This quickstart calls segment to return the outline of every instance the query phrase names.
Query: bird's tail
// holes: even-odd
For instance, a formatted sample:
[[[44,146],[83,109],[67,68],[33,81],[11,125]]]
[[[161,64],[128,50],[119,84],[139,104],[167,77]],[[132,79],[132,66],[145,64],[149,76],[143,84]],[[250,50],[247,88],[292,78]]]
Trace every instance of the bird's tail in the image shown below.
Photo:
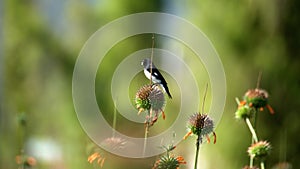
[[[163,89],[165,93],[167,93],[168,96],[171,100],[172,98],[172,97],[170,93],[167,85],[161,84],[160,84]]]

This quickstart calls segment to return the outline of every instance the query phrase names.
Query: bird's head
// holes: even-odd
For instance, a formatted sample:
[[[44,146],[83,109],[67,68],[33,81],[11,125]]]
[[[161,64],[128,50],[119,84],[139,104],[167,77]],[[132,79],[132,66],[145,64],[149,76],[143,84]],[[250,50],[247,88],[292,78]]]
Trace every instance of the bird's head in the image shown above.
[[[149,58],[145,58],[141,63],[142,67],[143,65],[145,69],[146,68],[150,67],[151,61]],[[153,66],[153,65],[152,64],[152,66]]]

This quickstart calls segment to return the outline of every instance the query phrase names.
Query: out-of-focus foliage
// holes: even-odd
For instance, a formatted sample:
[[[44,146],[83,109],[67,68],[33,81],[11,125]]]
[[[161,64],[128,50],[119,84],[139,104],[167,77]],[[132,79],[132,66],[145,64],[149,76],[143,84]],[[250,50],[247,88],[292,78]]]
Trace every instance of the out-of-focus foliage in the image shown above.
[[[248,163],[246,148],[250,145],[250,135],[245,127],[234,119],[234,113],[236,109],[235,97],[240,97],[250,88],[255,88],[259,71],[263,72],[262,80],[260,86],[269,91],[269,102],[275,110],[275,114],[259,113],[258,129],[259,137],[270,142],[272,146],[272,152],[266,163],[269,168],[279,162],[289,162],[295,168],[300,168],[300,142],[297,137],[300,127],[298,116],[299,112],[300,100],[298,96],[300,92],[300,57],[300,28],[299,15],[300,1],[294,0],[282,1],[278,0],[210,1],[169,1],[165,0],[145,1],[102,1],[91,0],[85,1],[69,0],[63,1],[53,0],[4,0],[1,4],[2,40],[0,69],[2,73],[1,79],[2,85],[0,117],[0,168],[17,168],[16,157],[24,146],[27,155],[35,156],[37,168],[94,168],[86,160],[90,153],[88,149],[91,142],[80,126],[73,107],[72,98],[72,78],[73,68],[77,57],[86,40],[97,30],[102,26],[116,18],[133,13],[151,11],[172,13],[187,19],[200,28],[210,39],[216,48],[224,65],[227,81],[227,101],[222,120],[215,130],[218,140],[216,145],[210,144],[202,147],[199,163],[203,169],[224,168],[236,169],[241,168]],[[102,68],[107,74],[97,74],[96,85],[104,88],[96,89],[97,99],[105,112],[113,112],[113,102],[109,100],[110,82],[106,79],[111,76],[114,70],[123,57],[137,50],[151,47],[151,35],[144,35],[137,37],[133,37],[115,46],[108,55],[112,55],[114,60],[103,60]],[[103,168],[123,168],[127,166],[134,168],[151,168],[156,158],[138,159],[129,159],[107,154]],[[194,141],[184,141],[178,145],[176,151],[183,155],[187,163],[181,168],[189,168],[193,165]],[[140,126],[142,131],[134,133],[138,136],[143,135],[143,125],[134,124],[128,125],[122,117],[118,117],[121,132],[130,133]],[[159,124],[161,128],[166,128],[176,117],[167,113],[167,125]],[[26,125],[20,126],[17,119],[21,116],[26,116]],[[162,47],[159,40],[166,38],[158,36],[157,47]],[[133,97],[139,86],[132,86]],[[140,74],[135,78],[145,82],[143,76]],[[108,119],[112,119],[112,113],[103,114]],[[191,70],[199,70],[191,62]],[[166,112],[173,109],[167,108]]]

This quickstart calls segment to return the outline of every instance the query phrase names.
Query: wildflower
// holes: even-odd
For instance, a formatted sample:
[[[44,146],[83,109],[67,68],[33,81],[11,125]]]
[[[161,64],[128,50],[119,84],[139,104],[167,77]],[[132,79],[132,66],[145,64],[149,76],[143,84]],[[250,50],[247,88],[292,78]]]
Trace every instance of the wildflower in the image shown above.
[[[262,161],[270,154],[271,147],[270,143],[269,143],[266,141],[260,141],[258,142],[253,144],[249,147],[247,153],[248,151],[249,156],[253,157],[254,158],[258,159]]]
[[[178,169],[181,164],[186,164],[186,162],[182,156],[178,156],[176,157],[173,155],[171,155],[171,151],[172,151],[177,147],[175,146],[171,144],[172,145],[166,146],[161,147],[164,148],[166,151],[166,155],[160,157],[155,163],[152,169]]]
[[[123,139],[118,137],[108,137],[110,138],[106,138],[103,142],[102,140],[101,144],[108,149],[116,150],[117,149],[121,149],[125,147],[126,143],[127,142]]]
[[[149,112],[146,120],[147,124],[149,121],[152,126],[157,120],[159,114],[161,111],[163,119],[165,119],[165,115],[163,109],[163,108],[165,104],[165,100],[164,95],[160,88],[156,85],[155,84],[151,85],[146,85],[139,89],[137,93],[136,94],[135,101],[136,107],[138,110],[138,114],[146,110]]]
[[[97,164],[100,165],[101,169],[103,166],[105,161],[105,157],[101,156],[99,152],[96,152],[94,153],[88,157],[88,162],[90,163],[94,163],[92,162],[97,161]]]
[[[255,110],[253,108],[246,104],[240,103],[240,104],[236,112],[235,113],[235,118],[240,119],[242,119],[251,118],[255,112]]]
[[[186,164],[186,162],[182,156],[178,156],[176,157],[169,155],[163,155],[165,156],[161,156],[155,163],[152,169],[178,169],[181,164]]]
[[[249,106],[260,110],[261,111],[266,107],[267,107],[270,113],[273,114],[274,114],[274,110],[272,108],[268,103],[268,94],[265,90],[261,89],[251,89],[247,91],[244,96],[244,99]]]
[[[208,142],[210,142],[209,136],[207,136],[211,133],[213,133],[214,137],[214,143],[216,143],[216,135],[214,131],[213,132],[214,126],[214,124],[212,119],[207,115],[206,114],[194,113],[195,114],[191,115],[188,121],[188,125],[189,131],[184,137],[184,139],[185,139],[192,134],[199,136],[199,137],[201,143],[203,136],[205,136],[206,137]]]

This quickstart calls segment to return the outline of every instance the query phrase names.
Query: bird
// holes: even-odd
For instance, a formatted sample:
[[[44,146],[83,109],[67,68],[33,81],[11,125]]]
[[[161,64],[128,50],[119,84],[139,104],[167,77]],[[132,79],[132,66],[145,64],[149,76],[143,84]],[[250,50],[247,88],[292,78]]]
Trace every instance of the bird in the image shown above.
[[[157,68],[156,68],[154,64],[152,62],[152,78],[150,78],[151,74],[151,69],[150,71],[151,65],[151,60],[149,58],[145,58],[141,63],[141,64],[144,68],[144,72],[145,76],[149,79],[151,79],[154,84],[160,84],[163,89],[167,94],[170,99],[172,99],[172,97],[170,93],[169,88],[168,88],[166,80],[164,78]]]

